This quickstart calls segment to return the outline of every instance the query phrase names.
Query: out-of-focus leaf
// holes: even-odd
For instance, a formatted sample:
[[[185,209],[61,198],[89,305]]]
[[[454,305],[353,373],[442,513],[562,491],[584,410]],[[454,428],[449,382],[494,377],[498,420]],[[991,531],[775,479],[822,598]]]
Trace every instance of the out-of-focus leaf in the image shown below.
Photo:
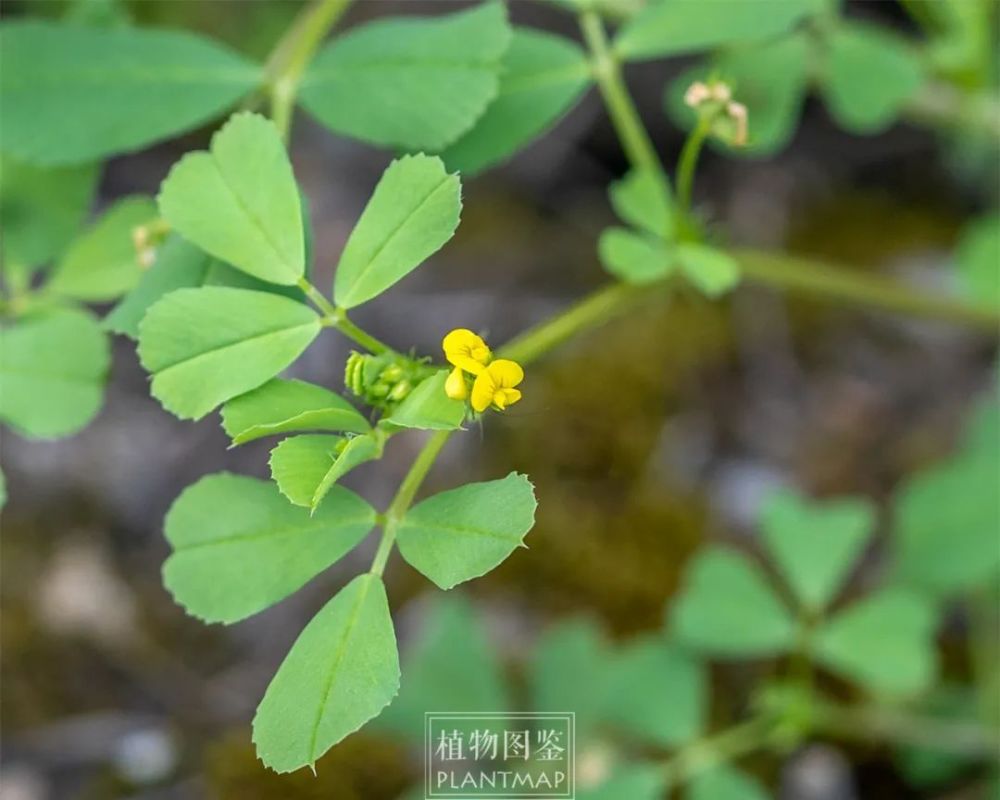
[[[609,189],[610,200],[615,211],[622,220],[646,232],[662,239],[669,239],[673,237],[674,227],[672,200],[669,187],[664,177],[654,172],[632,169],[622,180],[612,183]]]
[[[757,780],[732,767],[726,766],[717,766],[701,772],[694,776],[689,783],[686,796],[690,800],[770,800],[771,796]]]
[[[963,232],[958,245],[957,256],[958,273],[962,285],[971,299],[977,302],[1000,307],[1000,216],[995,212],[969,224]]]
[[[612,227],[602,232],[598,246],[598,254],[602,264],[609,273],[627,283],[642,285],[652,283],[665,278],[675,270],[675,252],[673,248],[650,235],[637,233],[624,228]]]
[[[616,766],[608,777],[594,786],[589,786],[578,780],[576,795],[577,800],[645,800],[661,800],[666,782],[666,775],[661,766],[655,764],[625,763]]]
[[[974,763],[974,759],[966,758],[954,753],[946,753],[931,748],[897,747],[895,753],[895,760],[901,772],[912,785],[924,788],[937,787],[953,779]],[[919,713],[925,717],[955,722],[971,721],[977,719],[975,694],[971,687],[952,684],[937,686],[919,705]]]
[[[721,249],[693,242],[683,242],[677,246],[675,256],[677,265],[688,281],[709,297],[716,297],[732,289],[739,283],[740,269],[735,259]]]

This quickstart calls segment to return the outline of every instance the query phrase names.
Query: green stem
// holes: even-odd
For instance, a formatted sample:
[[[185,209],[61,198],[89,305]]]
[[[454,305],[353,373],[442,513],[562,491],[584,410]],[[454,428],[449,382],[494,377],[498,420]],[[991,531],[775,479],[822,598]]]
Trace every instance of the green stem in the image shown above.
[[[676,752],[664,765],[668,780],[672,785],[679,785],[689,780],[698,773],[710,768],[736,759],[767,745],[775,728],[774,720],[768,716],[759,716],[714,735],[695,742]]]
[[[678,163],[676,176],[677,194],[681,209],[686,216],[691,210],[693,191],[693,183],[697,162],[702,148],[711,128],[711,120],[702,115],[696,125],[689,134],[681,152]]]
[[[395,352],[390,347],[366,332],[348,318],[345,310],[332,304],[318,289],[305,278],[300,278],[297,283],[299,287],[322,313],[322,320],[325,325],[336,329],[349,338],[372,353],[377,354],[388,352]]]

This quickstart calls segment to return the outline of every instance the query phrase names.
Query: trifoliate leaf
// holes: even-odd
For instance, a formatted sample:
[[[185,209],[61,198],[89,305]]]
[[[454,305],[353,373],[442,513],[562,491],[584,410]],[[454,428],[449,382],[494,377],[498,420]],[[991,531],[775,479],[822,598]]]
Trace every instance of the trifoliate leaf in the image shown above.
[[[498,95],[472,129],[446,149],[441,155],[448,167],[467,175],[485,169],[512,156],[553,125],[572,108],[591,82],[590,69],[585,55],[577,45],[564,38],[528,28],[515,28],[513,38],[503,58]]]
[[[770,800],[771,796],[757,780],[732,767],[726,766],[715,766],[698,773],[689,781],[686,797],[690,800]]]
[[[305,251],[303,225],[299,193],[285,147],[274,124],[260,115],[243,112],[235,115],[212,137],[211,150],[189,153],[176,163],[161,186],[158,201],[162,215],[184,237],[210,254],[259,279],[283,285],[294,285],[305,273]]]
[[[768,584],[762,572],[742,555],[728,548],[711,547],[698,554],[688,568],[685,584],[671,611],[670,628],[678,638],[696,650],[721,657],[746,657],[770,655],[786,651],[794,643],[795,625],[789,613]]]
[[[610,200],[615,211],[622,220],[653,235],[662,239],[669,239],[673,237],[674,227],[672,200],[669,187],[664,177],[652,171],[632,169],[622,180],[612,183],[609,189]]]
[[[106,212],[95,224],[72,244],[57,264],[47,287],[58,294],[90,302],[110,301],[129,290],[138,283],[143,273],[133,239],[133,230],[138,226],[149,222],[157,217],[156,205],[150,197],[132,196],[119,201]]]
[[[315,430],[367,433],[371,427],[366,419],[343,397],[322,387],[299,380],[273,379],[254,390],[227,402],[221,411],[223,428],[236,446],[263,437],[282,433]]]
[[[465,418],[467,409],[465,402],[449,398],[445,392],[445,383],[450,370],[443,370],[423,380],[384,422],[402,427],[435,430],[448,430],[460,428]]]
[[[314,58],[303,79],[300,95],[303,106],[333,131],[379,145],[416,150],[440,151],[468,131],[497,94],[501,59],[511,39],[503,3],[496,2],[433,18],[398,18],[377,21],[354,29],[334,40]]]
[[[448,174],[439,158],[416,154],[395,160],[385,171],[342,252],[335,276],[334,293],[337,304],[349,309],[373,298],[403,278],[446,243],[457,228],[461,207],[461,187],[458,175]]]
[[[187,32],[120,27],[106,28],[50,22],[14,20],[0,26],[0,105],[4,107],[0,128],[5,151],[22,159],[43,164],[78,164],[114,154],[133,151],[211,120],[260,83],[261,69],[219,44]]]
[[[379,577],[364,573],[351,581],[316,615],[299,636],[268,688],[253,720],[253,740],[260,758],[266,766],[280,773],[312,765],[327,750],[381,712],[398,691],[400,674],[394,631],[383,584]]]
[[[867,542],[874,527],[874,512],[864,500],[806,501],[791,492],[780,492],[769,499],[762,515],[761,523],[764,542],[782,574],[798,599],[809,612],[819,612],[834,598]]]
[[[675,271],[675,249],[650,235],[636,233],[624,228],[614,227],[605,230],[601,235],[598,246],[599,257],[606,270],[614,276],[628,283],[639,285],[653,283],[663,279]]]
[[[959,279],[969,298],[979,303],[1000,307],[1000,219],[995,211],[994,213],[968,224],[963,231],[957,250],[957,263]]]
[[[868,688],[874,693],[895,696],[916,693],[928,686],[936,675],[936,656],[933,645],[933,634],[937,621],[934,607],[925,599],[899,589],[886,589],[877,594],[848,606],[823,626],[817,634],[815,652],[820,661],[837,673]]]
[[[271,473],[280,490],[292,503],[315,510],[338,479],[362,463],[378,458],[381,452],[380,443],[371,435],[362,435],[347,439],[342,437],[317,434],[306,434],[285,439],[271,451],[270,463]]]
[[[305,305],[281,296],[246,290],[218,287],[205,287],[196,289],[179,289],[165,296],[151,307],[141,322],[138,350],[142,364],[153,376],[151,392],[166,408],[180,418],[200,419],[223,402],[260,386],[292,363],[320,332],[319,317]]]
[[[716,297],[734,288],[739,283],[740,271],[739,266],[734,258],[722,250],[705,245],[689,242],[678,244],[675,253],[676,261],[680,270],[691,283],[707,296]]]
[[[34,314],[0,329],[0,418],[27,436],[39,438],[56,438],[74,433],[85,426],[100,409],[110,358],[107,338],[91,314],[71,309],[59,309]]]
[[[322,509],[313,515],[289,504],[269,481],[222,473],[207,476],[186,489],[172,504],[165,521],[165,535],[174,551],[164,565],[163,582],[178,603],[191,614],[209,622],[233,623],[256,613],[287,597],[354,548],[374,526],[376,512],[363,500],[342,487],[334,487]]]
[[[484,574],[500,564],[522,543],[524,537],[533,525],[536,503],[532,485],[525,476],[512,473],[504,479],[465,485],[433,496],[419,503],[408,511],[399,526],[397,536],[398,549],[406,561],[444,590],[459,583]]]

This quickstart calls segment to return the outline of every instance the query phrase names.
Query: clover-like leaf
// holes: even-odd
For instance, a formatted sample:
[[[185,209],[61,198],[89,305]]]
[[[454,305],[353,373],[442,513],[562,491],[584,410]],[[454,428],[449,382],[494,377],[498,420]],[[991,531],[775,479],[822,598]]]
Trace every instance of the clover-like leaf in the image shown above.
[[[268,687],[253,720],[253,738],[258,755],[265,765],[279,773],[313,765],[324,752],[381,712],[398,691],[400,674],[395,636],[384,587],[379,576],[363,574],[351,581],[321,609],[299,636]]]
[[[153,376],[151,392],[166,408],[180,418],[200,419],[223,402],[260,386],[294,361],[321,330],[318,316],[304,304],[280,296],[248,290],[219,287],[205,287],[196,289],[179,289],[165,296],[151,307],[141,322],[138,351],[143,365]]]
[[[638,233],[619,227],[611,227],[602,232],[598,245],[599,258],[608,272],[626,283],[642,285],[656,282],[665,278],[675,271],[675,248],[650,235]]]
[[[282,433],[315,430],[367,433],[371,427],[366,419],[343,397],[323,387],[299,380],[273,379],[254,390],[227,402],[222,409],[222,425],[236,446],[259,438]]]
[[[213,136],[210,151],[190,152],[174,165],[161,187],[158,200],[162,216],[184,237],[210,254],[259,279],[283,285],[293,285],[303,277],[305,269],[305,241],[299,193],[283,142],[274,124],[260,115],[244,112],[235,115]]]
[[[787,651],[795,640],[796,627],[789,613],[767,582],[761,571],[738,552],[722,547],[711,547],[698,554],[688,568],[685,584],[671,611],[670,628],[678,638],[696,650],[720,657],[746,657],[770,655]]]
[[[692,242],[683,242],[676,247],[676,261],[680,270],[690,282],[706,295],[716,297],[733,288],[739,282],[740,272],[739,266],[734,258],[722,250],[709,246]]]
[[[178,603],[194,616],[209,622],[231,623],[246,618],[287,597],[354,548],[374,526],[375,512],[365,501],[343,487],[334,487],[323,508],[313,516],[289,504],[269,481],[225,473],[211,474],[188,487],[174,502],[165,520],[165,535],[173,550],[163,569],[164,584]]]
[[[662,239],[671,239],[674,232],[674,224],[671,193],[665,177],[653,171],[633,169],[622,180],[612,183],[609,189],[609,196],[614,210],[622,220],[653,235]]]
[[[381,443],[372,435],[361,435],[347,439],[343,437],[318,434],[305,434],[285,439],[271,451],[270,462],[271,473],[280,490],[292,503],[315,510],[338,479],[362,463],[378,458],[381,453]]]
[[[69,435],[84,427],[96,414],[102,403],[105,379],[110,361],[108,341],[95,319],[88,313],[72,309],[57,309],[36,313],[0,329],[0,418],[26,435],[39,438],[52,438]]]
[[[433,430],[448,430],[460,428],[465,418],[467,410],[465,402],[449,398],[445,392],[445,382],[450,370],[442,370],[423,380],[399,406],[385,419],[386,423],[402,427]]]
[[[261,69],[220,44],[187,32],[123,27],[110,28],[33,20],[13,20],[0,26],[0,104],[5,109],[0,122],[0,135],[6,151],[28,161],[45,164],[78,164],[114,154],[137,150],[162,139],[203,124],[226,109],[260,82]]]
[[[406,276],[450,239],[458,225],[461,208],[461,185],[457,175],[448,174],[439,158],[416,154],[395,160],[385,171],[342,252],[335,276],[334,291],[336,303],[345,308],[351,308],[373,298]]]
[[[444,590],[459,583],[484,574],[498,565],[522,544],[524,537],[533,525],[536,502],[532,485],[525,476],[513,473],[502,479],[465,485],[433,496],[417,504],[406,513],[398,528],[397,541],[400,552],[406,561]]]
[[[730,766],[721,765],[709,768],[696,774],[690,781],[686,796],[688,800],[770,800],[771,796],[757,780]]]

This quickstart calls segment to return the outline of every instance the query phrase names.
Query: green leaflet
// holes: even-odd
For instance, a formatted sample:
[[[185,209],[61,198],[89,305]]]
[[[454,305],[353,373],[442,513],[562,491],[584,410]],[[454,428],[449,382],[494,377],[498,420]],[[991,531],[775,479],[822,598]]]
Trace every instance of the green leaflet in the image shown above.
[[[384,588],[380,577],[364,573],[354,579],[326,604],[301,633],[270,684],[257,710],[253,723],[253,738],[259,757],[266,766],[280,773],[314,765],[319,756],[381,712],[398,691],[400,675],[395,637]]]
[[[525,476],[512,473],[503,479],[469,484],[433,496],[419,503],[408,511],[399,525],[397,535],[399,551],[406,561],[444,590],[459,583],[484,574],[505,560],[521,543],[533,524],[536,504],[532,485]]]
[[[467,409],[464,401],[454,400],[446,395],[444,385],[450,370],[445,369],[422,381],[384,422],[401,427],[436,430],[448,430],[460,428],[465,418]]]
[[[172,504],[165,521],[165,535],[174,551],[163,566],[164,583],[176,601],[191,614],[208,622],[232,623],[259,612],[291,594],[356,546],[373,527],[376,513],[366,502],[344,488],[335,486],[322,510],[313,515],[288,504],[269,481],[222,473],[207,476],[186,489]]]
[[[768,550],[798,600],[810,612],[819,612],[833,599],[865,546],[874,527],[874,512],[866,502],[858,500],[841,500],[809,503],[791,492],[781,492],[769,499],[762,516],[763,538]]]
[[[74,433],[86,425],[99,410],[103,396],[105,377],[109,367],[110,355],[106,337],[91,314],[75,309],[58,309],[36,313],[0,329],[0,418],[27,436],[39,438],[56,438]]]
[[[260,115],[243,112],[235,115],[212,137],[211,150],[189,153],[176,163],[163,183],[158,198],[161,213],[180,234],[212,255],[259,279],[283,285],[294,285],[305,273],[305,243],[299,193],[284,145],[274,124]]]
[[[4,149],[19,158],[42,164],[78,164],[118,153],[133,151],[204,123],[221,113],[260,82],[261,69],[219,44],[186,32],[130,28],[103,28],[63,23],[15,20],[0,26],[0,102],[4,109],[0,125]]]
[[[598,244],[598,254],[602,264],[609,273],[627,283],[640,285],[652,283],[663,279],[675,271],[675,249],[661,241],[648,234],[637,233],[624,228],[612,227],[603,231]]]
[[[372,435],[362,435],[346,439],[342,437],[317,434],[305,434],[285,439],[271,451],[270,463],[271,473],[281,492],[294,504],[307,507],[315,511],[336,481],[360,464],[381,457],[381,442]]]
[[[590,69],[583,51],[574,43],[561,37],[527,28],[516,28],[503,60],[498,95],[471,129],[441,154],[448,167],[467,175],[480,171],[510,157],[553,125],[573,107],[591,83]]]
[[[464,11],[432,18],[403,18],[375,21],[335,38],[313,61],[303,79],[300,96],[303,106],[333,131],[384,146],[416,150],[440,151],[470,129],[497,93],[501,59],[510,42],[510,32],[503,3],[491,2]]]
[[[615,766],[609,777],[596,786],[588,788],[582,787],[577,790],[576,800],[642,800],[661,800],[668,779],[661,766],[645,763],[626,763]]]
[[[962,232],[956,255],[959,278],[967,296],[975,302],[1000,308],[1000,217],[995,209],[992,214],[980,218],[967,225]]]
[[[138,226],[149,222],[157,217],[156,205],[150,197],[132,196],[118,201],[87,231],[72,244],[56,265],[47,288],[58,294],[89,302],[107,301],[116,298],[133,287],[140,279],[143,273],[133,241],[133,230]]]
[[[263,384],[293,362],[320,331],[319,317],[305,305],[281,296],[240,289],[217,287],[179,289],[165,296],[151,307],[141,322],[138,350],[142,364],[153,375],[152,394],[177,417],[199,419],[223,402]]]
[[[692,284],[708,297],[716,297],[732,289],[739,282],[740,270],[737,261],[721,249],[691,242],[683,242],[676,247],[676,258],[679,269]]]
[[[611,184],[609,188],[610,201],[616,213],[623,221],[656,237],[666,240],[673,238],[674,228],[672,201],[669,188],[664,177],[654,172],[633,169],[622,179]]]
[[[691,779],[686,796],[690,800],[770,800],[771,796],[757,780],[730,766],[719,765],[698,773]]]
[[[879,694],[898,696],[919,692],[931,683],[936,673],[936,656],[933,645],[933,634],[937,622],[935,610],[929,602],[918,596],[898,589],[887,589],[849,606],[834,617],[819,630],[816,640],[816,655],[829,668]]]
[[[439,158],[416,154],[393,161],[384,173],[342,252],[335,276],[334,295],[338,306],[349,309],[373,298],[403,278],[450,239],[458,225],[461,208],[461,186],[457,175],[448,174]]]
[[[767,583],[761,571],[742,555],[728,548],[710,547],[697,555],[687,570],[687,577],[681,593],[671,610],[670,629],[682,642],[700,652],[726,658],[740,658],[778,654],[786,651],[794,642],[795,626],[791,616]]]

